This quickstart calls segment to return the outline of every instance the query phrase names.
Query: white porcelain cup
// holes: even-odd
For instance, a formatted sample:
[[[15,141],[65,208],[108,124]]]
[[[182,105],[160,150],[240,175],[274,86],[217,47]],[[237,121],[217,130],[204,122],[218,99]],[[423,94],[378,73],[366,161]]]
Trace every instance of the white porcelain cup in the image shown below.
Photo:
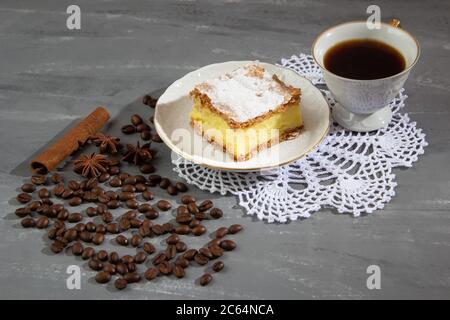
[[[365,21],[356,21],[341,24],[328,29],[320,34],[313,43],[312,52],[315,61],[322,69],[326,84],[338,103],[333,107],[333,116],[336,122],[348,129],[362,132],[375,130],[387,126],[391,119],[392,113],[389,104],[399,92],[407,78],[411,69],[417,63],[420,53],[420,48],[417,40],[408,32],[400,28],[383,22],[379,29],[369,29]],[[340,42],[354,39],[371,39],[383,42],[397,49],[403,56],[405,60],[405,69],[401,72],[389,77],[371,80],[358,80],[341,77],[327,70],[324,65],[324,57],[329,49]]]

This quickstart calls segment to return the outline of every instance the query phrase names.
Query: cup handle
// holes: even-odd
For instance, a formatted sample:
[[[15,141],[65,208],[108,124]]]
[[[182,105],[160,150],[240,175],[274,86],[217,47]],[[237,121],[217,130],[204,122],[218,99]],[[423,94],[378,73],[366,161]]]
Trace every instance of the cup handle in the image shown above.
[[[389,23],[392,27],[399,28],[401,28],[400,24],[400,20],[395,18],[393,18]]]

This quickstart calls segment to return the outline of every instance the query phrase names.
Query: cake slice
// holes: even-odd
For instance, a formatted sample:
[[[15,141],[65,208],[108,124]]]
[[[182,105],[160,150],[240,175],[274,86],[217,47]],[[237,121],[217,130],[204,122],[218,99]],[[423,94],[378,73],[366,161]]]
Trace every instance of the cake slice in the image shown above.
[[[195,130],[211,143],[214,143],[230,154],[235,161],[242,161],[247,160],[253,156],[259,151],[270,146],[296,136],[300,131],[303,125],[300,107],[301,90],[283,83],[276,75],[271,74],[258,64],[248,64],[233,71],[206,82],[198,84],[190,93],[194,103],[192,111],[190,115],[191,123]]]

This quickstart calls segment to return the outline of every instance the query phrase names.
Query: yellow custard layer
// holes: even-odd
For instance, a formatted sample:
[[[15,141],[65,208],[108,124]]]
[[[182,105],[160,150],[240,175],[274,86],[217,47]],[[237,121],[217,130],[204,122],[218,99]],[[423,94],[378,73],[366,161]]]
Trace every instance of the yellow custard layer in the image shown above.
[[[276,113],[268,118],[248,127],[240,129],[232,129],[223,118],[206,107],[202,107],[199,99],[194,99],[194,105],[190,116],[191,122],[196,129],[198,131],[210,141],[216,143],[229,153],[237,161],[247,160],[254,153],[259,150],[287,139],[287,133],[294,133],[299,131],[303,124],[299,103],[290,104],[283,112]]]

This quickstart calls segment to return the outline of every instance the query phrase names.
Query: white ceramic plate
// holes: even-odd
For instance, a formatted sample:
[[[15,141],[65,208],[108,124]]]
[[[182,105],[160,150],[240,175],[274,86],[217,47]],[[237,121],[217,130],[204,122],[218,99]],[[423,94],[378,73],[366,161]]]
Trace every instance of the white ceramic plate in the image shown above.
[[[159,99],[155,111],[154,124],[159,135],[169,148],[177,154],[192,162],[209,167],[223,170],[240,171],[255,171],[277,167],[301,158],[317,148],[328,133],[330,122],[330,114],[328,104],[320,91],[310,82],[289,69],[265,63],[260,63],[266,70],[276,75],[284,82],[295,87],[301,88],[301,107],[304,123],[304,127],[299,135],[295,139],[288,140],[258,153],[252,158],[246,161],[236,162],[227,154],[220,149],[206,142],[191,128],[189,115],[192,108],[192,102],[188,94],[196,84],[234,70],[245,64],[252,63],[252,61],[231,61],[222,63],[208,65],[186,75],[172,84]]]

